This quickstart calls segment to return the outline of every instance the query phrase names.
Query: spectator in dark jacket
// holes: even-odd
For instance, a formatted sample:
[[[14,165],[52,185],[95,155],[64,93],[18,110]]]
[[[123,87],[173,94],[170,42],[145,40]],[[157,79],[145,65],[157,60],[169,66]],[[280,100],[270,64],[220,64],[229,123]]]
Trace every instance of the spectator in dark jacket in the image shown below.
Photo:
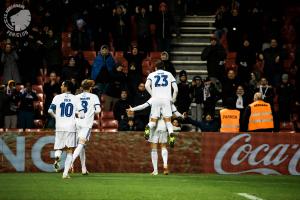
[[[4,126],[4,120],[5,112],[5,108],[8,104],[9,102],[8,97],[9,96],[5,95],[4,89],[5,91],[5,87],[2,85],[0,85],[0,128],[3,128]]]
[[[108,84],[107,90],[105,93],[105,100],[103,110],[106,111],[112,110],[115,104],[118,100],[120,97],[121,91],[126,90],[127,92],[127,80],[126,75],[123,71],[123,67],[122,64],[117,64],[115,68],[113,70],[111,74],[110,80]]]
[[[207,67],[208,75],[212,80],[215,84],[217,79],[222,82],[225,73],[225,69],[224,65],[226,57],[226,52],[223,46],[222,45],[217,43],[217,39],[214,37],[212,37],[211,40],[211,45],[207,46],[203,51],[201,55],[201,59],[205,61],[207,61]]]
[[[126,108],[127,110],[130,106],[130,101],[128,99],[128,94],[127,90],[122,90],[121,93],[121,97],[116,103],[113,110],[114,116],[115,119],[119,122],[127,117],[127,115]]]
[[[176,85],[178,85],[178,93],[175,104],[177,108],[178,112],[182,113],[190,111],[189,110],[189,108],[191,103],[191,99],[189,94],[190,86],[187,80],[187,74],[185,70],[181,70],[183,71],[180,71],[179,76],[180,82]]]
[[[191,117],[197,121],[202,121],[203,113],[203,107],[204,107],[203,103],[204,99],[203,101],[204,96],[203,91],[204,84],[201,77],[199,76],[195,76],[192,81],[192,84],[190,88],[190,94],[192,102],[191,103]]]
[[[84,79],[88,79],[91,73],[91,66],[87,60],[86,60],[84,56],[83,51],[78,51],[76,55],[75,56],[75,61],[78,68],[79,75],[78,78],[79,78],[78,81],[79,82],[81,83]]]
[[[87,29],[86,26],[86,22],[82,19],[78,19],[76,22],[76,29],[72,31],[71,38],[71,46],[73,50],[89,50],[91,47],[91,35]]]
[[[32,91],[32,87],[31,83],[26,83],[26,86],[24,90],[22,92],[21,90],[20,99],[20,104],[18,116],[18,127],[21,128],[25,129],[26,128],[34,128],[34,122],[33,124],[35,111],[33,102],[38,100],[36,93],[37,92]]]
[[[75,57],[70,57],[67,65],[64,66],[61,71],[61,77],[62,81],[69,80],[71,80],[72,78],[76,78],[74,79],[79,80],[79,76],[80,76],[79,70],[76,62]]]
[[[212,81],[211,82],[208,76],[204,84],[203,93],[203,97],[204,111],[204,115],[211,114],[209,115],[213,116],[215,112],[215,107],[216,103],[220,98],[220,94],[215,85]]]
[[[161,60],[164,68],[162,69],[169,72],[176,78],[176,72],[175,68],[173,64],[169,59],[169,54],[165,51],[161,53]]]
[[[237,77],[238,75],[239,80],[243,81],[243,84],[247,84],[249,82],[250,78],[250,74],[253,70],[253,67],[256,62],[256,53],[254,49],[251,45],[249,41],[250,40],[245,39],[241,48],[237,52],[236,63],[238,67],[238,72]]]
[[[1,58],[1,62],[3,65],[3,78],[4,78],[3,82],[6,82],[10,80],[15,80],[17,84],[18,83],[21,83],[21,77],[19,71],[18,64],[17,62],[19,58],[15,50],[13,50],[12,45],[13,44],[7,43],[5,46],[4,52],[2,53]]]
[[[233,99],[235,97],[236,93],[237,86],[240,84],[239,80],[237,78],[234,70],[228,70],[227,75],[222,86],[222,101],[224,106],[228,106],[226,105],[225,105],[228,99]]]
[[[234,98],[235,106],[236,109],[240,111],[240,116],[243,116],[244,111],[247,106],[248,106],[249,102],[249,96],[245,91],[244,87],[242,85],[238,85],[236,90],[236,94]]]
[[[139,49],[145,53],[149,52],[151,49],[151,44],[150,25],[150,19],[145,7],[143,6],[142,6],[139,11],[139,12],[136,16],[137,35],[137,37]]]
[[[227,38],[229,51],[233,52],[238,50],[239,46],[242,42],[242,32],[243,34],[242,19],[240,15],[239,16],[239,12],[237,9],[233,9],[229,18],[226,26],[228,30],[227,34]]]
[[[109,52],[108,47],[107,45],[102,45],[100,52],[100,53],[95,59],[92,67],[91,76],[92,80],[94,80],[96,84],[96,88],[98,95],[100,95],[106,92],[107,88],[113,68],[115,67],[115,61]]]
[[[19,105],[20,99],[19,93],[16,89],[15,87],[15,83],[13,80],[9,80],[7,86],[5,89],[5,93],[8,98],[8,101],[5,108],[4,117],[4,128],[17,128],[17,113]]]
[[[218,132],[219,130],[219,122],[214,119],[213,119],[211,114],[206,114],[204,120],[202,121],[197,121],[190,118],[185,114],[184,115],[186,119],[187,123],[189,123],[195,126],[200,129],[201,129],[201,132]]]

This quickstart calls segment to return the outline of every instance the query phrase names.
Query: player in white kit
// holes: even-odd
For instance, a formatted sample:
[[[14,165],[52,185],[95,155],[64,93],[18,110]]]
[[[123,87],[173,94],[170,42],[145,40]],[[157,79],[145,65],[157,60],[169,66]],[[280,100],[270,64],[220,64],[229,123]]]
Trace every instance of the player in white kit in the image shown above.
[[[65,166],[63,174],[63,178],[70,178],[68,172],[71,166],[72,158],[72,153],[75,146],[76,148],[76,129],[75,118],[77,117],[84,118],[83,110],[77,98],[70,92],[73,85],[70,81],[64,81],[61,86],[61,90],[62,94],[55,96],[49,108],[48,112],[51,116],[55,118],[56,122],[55,137],[55,142],[54,146],[55,152],[55,158],[54,167],[57,172],[59,169],[59,163],[63,149],[67,151],[67,156],[65,162]]]
[[[152,175],[157,175],[158,173],[158,163],[157,165],[158,157],[157,148],[158,144],[160,144],[161,150],[161,154],[163,161],[164,174],[167,175],[169,174],[168,165],[168,152],[166,146],[167,141],[168,143],[168,134],[166,124],[163,118],[161,117],[157,120],[157,125],[154,131],[150,131],[150,135],[148,140],[151,144],[151,161],[152,159],[153,170]],[[142,110],[152,105],[152,98],[150,98],[147,102],[141,105],[131,108],[127,109],[127,112],[133,112],[137,111]],[[172,112],[176,117],[180,117],[183,118],[183,115],[177,111],[176,107],[172,103]]]
[[[89,139],[91,132],[93,124],[95,114],[99,114],[101,110],[100,103],[99,99],[97,95],[91,93],[92,88],[94,85],[94,81],[92,80],[83,80],[81,86],[83,90],[84,91],[80,94],[76,95],[76,96],[81,103],[82,108],[83,106],[85,118],[81,119],[80,118],[76,119],[76,124],[78,136],[78,145],[75,150],[73,155],[72,166],[79,154],[80,158],[82,170],[82,175],[87,175],[88,173],[85,162],[86,161],[85,148],[86,142],[90,140]]]
[[[149,74],[146,81],[145,86],[146,89],[152,97],[152,104],[151,109],[150,120],[148,124],[145,129],[145,139],[148,139],[151,131],[152,131],[156,128],[158,118],[162,115],[166,125],[170,138],[170,144],[175,143],[175,137],[173,133],[173,127],[171,121],[172,112],[171,108],[171,104],[175,102],[177,96],[178,90],[177,84],[175,79],[171,73],[163,70],[162,71],[163,65],[161,62],[156,65],[156,71]],[[173,90],[173,96],[172,93],[172,88]]]

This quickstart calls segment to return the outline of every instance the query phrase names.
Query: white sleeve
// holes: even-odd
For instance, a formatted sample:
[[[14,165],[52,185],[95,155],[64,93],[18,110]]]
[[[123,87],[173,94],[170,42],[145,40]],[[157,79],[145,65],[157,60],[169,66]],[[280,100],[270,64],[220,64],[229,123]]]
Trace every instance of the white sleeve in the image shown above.
[[[135,107],[131,108],[132,111],[139,111],[144,109],[150,106],[151,105],[147,102],[143,104]]]
[[[101,112],[101,108],[100,103],[98,96],[95,95],[94,102],[95,114],[99,114]]]
[[[52,101],[52,102],[49,107],[48,112],[50,115],[51,116],[54,118],[57,116],[55,116],[56,110],[56,102],[57,98],[55,96]]]
[[[149,94],[152,96],[152,92],[151,85],[152,82],[151,79],[147,79],[146,84],[145,82],[145,87]]]

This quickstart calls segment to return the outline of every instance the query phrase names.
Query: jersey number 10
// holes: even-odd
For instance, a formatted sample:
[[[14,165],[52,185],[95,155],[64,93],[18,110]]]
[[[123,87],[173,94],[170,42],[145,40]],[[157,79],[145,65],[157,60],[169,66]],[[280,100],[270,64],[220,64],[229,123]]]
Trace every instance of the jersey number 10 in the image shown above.
[[[61,117],[66,117],[64,116],[68,117],[71,117],[73,113],[73,104],[71,103],[61,103],[60,105],[61,113]]]

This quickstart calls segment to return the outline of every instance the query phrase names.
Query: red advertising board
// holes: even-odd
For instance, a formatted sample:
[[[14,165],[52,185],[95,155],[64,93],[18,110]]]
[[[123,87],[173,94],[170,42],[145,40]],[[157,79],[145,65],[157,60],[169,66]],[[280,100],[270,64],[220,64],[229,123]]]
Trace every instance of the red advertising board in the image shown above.
[[[202,172],[207,173],[232,174],[238,174],[251,173],[269,175],[278,175],[282,174],[291,175],[300,175],[300,134],[294,133],[244,133],[240,134],[214,133],[204,133],[202,140]]]

